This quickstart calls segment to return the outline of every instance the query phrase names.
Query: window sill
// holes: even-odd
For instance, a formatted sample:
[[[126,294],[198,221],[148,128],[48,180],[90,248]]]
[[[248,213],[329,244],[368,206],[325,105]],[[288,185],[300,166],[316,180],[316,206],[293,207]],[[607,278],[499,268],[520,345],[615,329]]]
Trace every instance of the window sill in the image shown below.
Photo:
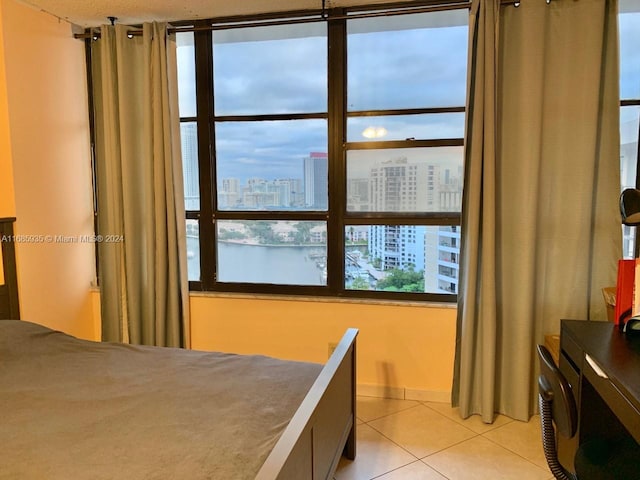
[[[302,302],[325,303],[361,304],[370,305],[397,306],[450,309],[456,309],[458,303],[396,300],[380,299],[380,300],[365,298],[352,298],[312,296],[283,295],[218,292],[206,291],[207,292],[195,291],[189,291],[190,297],[223,298],[251,300],[261,300],[284,301]]]

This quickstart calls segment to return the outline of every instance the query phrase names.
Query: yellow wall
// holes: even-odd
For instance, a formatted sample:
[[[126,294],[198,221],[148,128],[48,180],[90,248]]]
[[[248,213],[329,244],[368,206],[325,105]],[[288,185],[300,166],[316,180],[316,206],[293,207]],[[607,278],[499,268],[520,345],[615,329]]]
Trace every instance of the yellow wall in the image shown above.
[[[12,160],[10,138],[10,132],[7,101],[7,93],[4,46],[3,35],[0,35],[0,217],[11,217],[15,216],[15,207]],[[4,23],[2,10],[0,7],[0,25]]]
[[[357,357],[357,380],[359,393],[367,395],[449,402],[452,382],[456,316],[456,309],[452,306],[421,305],[417,304],[397,305],[332,300],[292,299],[192,293],[190,297],[192,348],[243,354],[260,354],[285,359],[325,363],[328,357],[330,343],[337,343],[347,328],[354,327],[359,329]],[[100,331],[100,290],[93,291],[94,331]]]
[[[11,214],[11,195],[15,196],[16,235],[37,237],[16,243],[21,314],[23,319],[40,323],[86,338],[95,338],[92,316],[90,287],[95,275],[93,245],[86,243],[61,244],[46,242],[44,235],[75,237],[93,232],[90,159],[84,45],[82,41],[74,39],[68,23],[13,0],[0,0],[1,33],[5,56],[0,71],[4,68],[6,79],[0,78],[0,153],[10,159],[0,161],[1,184],[0,202]],[[3,93],[6,89],[7,108],[2,109]],[[13,194],[4,192],[11,190],[11,169],[13,181]],[[8,136],[10,146],[5,145]]]
[[[258,353],[288,359],[312,361],[324,363],[328,356],[328,344],[339,340],[347,327],[359,328],[357,380],[360,387],[360,393],[440,401],[448,401],[452,382],[456,308],[412,305],[405,306],[331,301],[301,301],[264,298],[223,297],[195,294],[190,297],[192,348],[196,349],[225,351],[245,354]]]

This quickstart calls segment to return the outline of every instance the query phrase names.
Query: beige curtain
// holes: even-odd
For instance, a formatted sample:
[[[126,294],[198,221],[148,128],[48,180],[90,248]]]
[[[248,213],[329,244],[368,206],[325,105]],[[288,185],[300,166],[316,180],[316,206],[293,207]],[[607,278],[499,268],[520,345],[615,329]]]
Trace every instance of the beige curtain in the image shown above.
[[[618,72],[616,2],[612,0],[554,0],[548,5],[545,0],[523,0],[518,7],[500,5],[500,0],[473,0],[470,21],[470,79],[462,233],[461,269],[455,366],[452,399],[463,417],[481,413],[483,421],[492,423],[495,411],[525,421],[535,411],[536,385],[535,345],[542,342],[545,333],[558,333],[561,318],[606,320],[601,288],[615,284],[617,259],[621,256],[621,229],[617,203],[620,189],[619,162]]]
[[[101,27],[101,38],[92,42],[92,69],[96,140],[96,175],[98,210],[98,233],[103,237],[98,246],[103,340],[166,346],[189,346],[188,293],[184,208],[177,100],[177,85],[175,37],[168,35],[166,24],[143,24],[142,35],[129,35],[130,27],[121,25]]]

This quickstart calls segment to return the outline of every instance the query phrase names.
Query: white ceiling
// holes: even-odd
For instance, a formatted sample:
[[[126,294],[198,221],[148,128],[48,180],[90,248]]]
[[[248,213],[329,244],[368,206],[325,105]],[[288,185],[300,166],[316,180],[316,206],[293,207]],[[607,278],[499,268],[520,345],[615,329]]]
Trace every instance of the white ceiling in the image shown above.
[[[76,25],[87,27],[109,23],[107,17],[112,16],[117,18],[118,23],[129,24],[137,24],[147,21],[176,21],[270,12],[315,9],[321,9],[322,0],[160,0],[21,0],[25,3]],[[390,0],[326,0],[326,7],[348,6],[379,3],[386,3]]]

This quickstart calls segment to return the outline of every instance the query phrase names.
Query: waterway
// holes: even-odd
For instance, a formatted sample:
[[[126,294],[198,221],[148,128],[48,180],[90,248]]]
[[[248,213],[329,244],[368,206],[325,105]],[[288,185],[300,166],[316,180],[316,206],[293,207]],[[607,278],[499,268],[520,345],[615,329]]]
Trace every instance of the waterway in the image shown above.
[[[240,282],[291,285],[326,285],[326,279],[323,275],[324,264],[317,254],[321,252],[320,247],[276,246],[246,245],[242,244],[219,242],[218,247],[218,280],[222,282]],[[199,280],[200,275],[198,238],[187,236],[188,270],[190,280]]]

